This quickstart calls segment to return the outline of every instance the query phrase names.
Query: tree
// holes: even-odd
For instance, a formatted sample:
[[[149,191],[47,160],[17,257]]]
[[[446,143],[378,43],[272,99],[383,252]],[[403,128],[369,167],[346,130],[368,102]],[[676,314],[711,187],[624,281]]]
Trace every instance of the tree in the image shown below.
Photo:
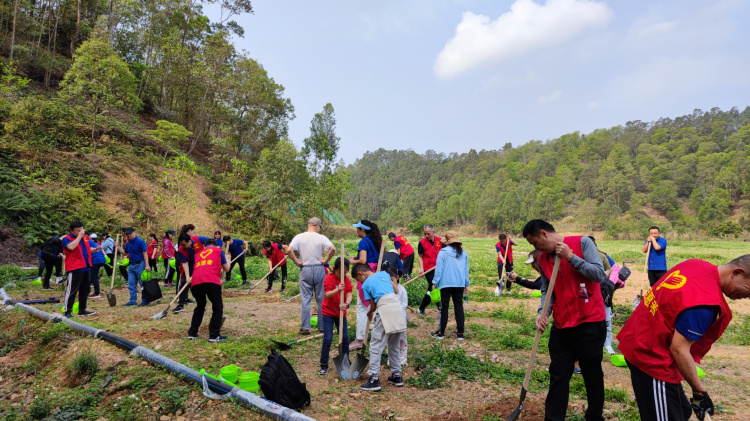
[[[98,142],[96,137],[97,119],[100,113],[116,108],[128,108],[134,111],[140,110],[142,103],[136,94],[136,81],[125,62],[121,60],[107,42],[100,39],[92,39],[83,43],[76,52],[76,60],[66,74],[62,83],[60,94],[64,96],[72,97],[84,102],[92,115],[92,124],[91,135],[95,154]]]
[[[156,122],[158,128],[154,130],[147,130],[146,133],[151,136],[157,139],[164,145],[166,150],[165,152],[164,159],[166,160],[170,152],[175,153],[179,150],[181,143],[187,142],[189,138],[193,133],[188,130],[183,126],[177,123],[173,123],[165,120],[160,120]]]
[[[323,112],[315,114],[311,122],[310,136],[304,140],[304,145],[302,152],[308,162],[308,166],[313,173],[313,177],[316,181],[320,175],[326,174],[331,172],[331,166],[338,152],[340,139],[335,132],[336,121],[334,113],[334,109],[331,103],[327,103],[324,107]]]

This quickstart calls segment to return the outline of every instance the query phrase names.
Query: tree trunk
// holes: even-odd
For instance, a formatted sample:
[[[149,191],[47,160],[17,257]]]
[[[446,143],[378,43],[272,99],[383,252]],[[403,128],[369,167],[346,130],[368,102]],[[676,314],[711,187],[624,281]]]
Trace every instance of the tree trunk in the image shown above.
[[[75,36],[71,39],[70,51],[72,60],[75,60],[74,56],[75,52],[75,45],[77,42],[79,36],[80,30],[80,20],[81,4],[81,0],[77,0],[77,20]]]
[[[94,112],[92,130],[92,141],[94,149],[94,154],[96,154],[97,144],[96,140],[95,139],[95,131],[97,118],[98,110],[98,102],[96,98],[94,100]]]
[[[11,44],[10,48],[9,63],[12,63],[13,59],[13,57],[15,38],[16,26],[17,16],[18,0],[15,0],[14,5],[13,19],[12,30]]]

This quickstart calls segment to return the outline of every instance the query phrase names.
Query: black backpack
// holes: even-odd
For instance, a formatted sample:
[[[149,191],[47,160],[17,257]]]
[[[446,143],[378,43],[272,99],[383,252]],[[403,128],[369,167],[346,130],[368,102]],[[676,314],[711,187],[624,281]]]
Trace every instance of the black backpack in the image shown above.
[[[46,241],[41,248],[42,255],[43,254],[49,255],[53,256],[57,254],[56,251],[61,249],[62,245],[61,244],[61,240],[60,236],[54,236]]]
[[[268,355],[268,360],[261,371],[259,380],[259,384],[266,399],[291,409],[298,409],[310,404],[310,395],[305,384],[300,381],[290,363],[281,355],[272,350],[272,354]]]

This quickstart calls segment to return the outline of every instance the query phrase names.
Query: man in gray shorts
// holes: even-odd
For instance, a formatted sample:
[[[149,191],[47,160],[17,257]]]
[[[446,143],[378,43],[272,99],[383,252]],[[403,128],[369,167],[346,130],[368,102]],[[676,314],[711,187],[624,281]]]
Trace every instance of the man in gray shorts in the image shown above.
[[[314,293],[317,304],[318,320],[322,320],[321,309],[325,294],[323,283],[326,273],[324,265],[328,262],[335,253],[336,249],[328,238],[319,233],[322,223],[319,218],[313,217],[308,220],[308,231],[295,236],[289,245],[287,255],[300,268],[299,281],[299,286],[302,306],[301,311],[301,328],[298,333],[304,335],[310,334],[310,304]],[[299,253],[300,259],[295,255],[294,250]],[[325,260],[322,256],[327,252]]]

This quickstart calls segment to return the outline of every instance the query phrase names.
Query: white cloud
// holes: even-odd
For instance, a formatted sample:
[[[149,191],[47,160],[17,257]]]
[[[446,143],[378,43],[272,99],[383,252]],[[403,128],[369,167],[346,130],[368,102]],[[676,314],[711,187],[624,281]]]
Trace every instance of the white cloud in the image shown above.
[[[550,103],[556,101],[562,96],[562,92],[558,90],[557,90],[546,96],[539,96],[537,100],[538,103],[541,104]]]
[[[433,70],[439,78],[450,78],[475,69],[489,66],[524,54],[537,49],[558,45],[570,39],[585,29],[592,27],[602,27],[607,25],[615,13],[604,3],[588,0],[548,0],[543,6],[531,0],[516,0],[509,11],[492,20],[489,16],[476,14],[469,11],[463,13],[462,21],[457,25],[455,36],[447,42],[437,58]]]

